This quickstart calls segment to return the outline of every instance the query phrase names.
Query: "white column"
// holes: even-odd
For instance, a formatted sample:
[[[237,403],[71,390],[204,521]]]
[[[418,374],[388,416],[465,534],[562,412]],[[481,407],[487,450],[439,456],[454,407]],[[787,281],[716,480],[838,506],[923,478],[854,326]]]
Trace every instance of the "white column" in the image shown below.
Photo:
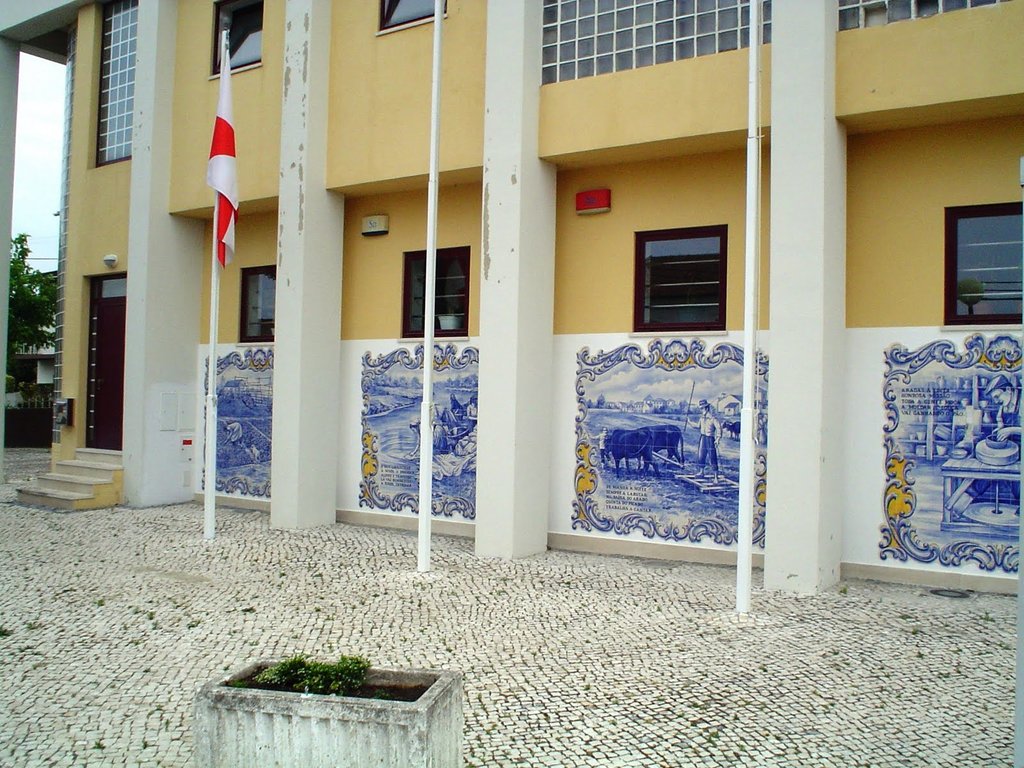
[[[477,490],[476,551],[480,557],[522,557],[547,549],[549,482],[556,175],[554,167],[538,159],[538,125],[542,30],[540,0],[517,2],[489,0],[487,18],[483,192],[483,242],[480,309],[480,364]]]
[[[331,0],[290,0],[286,5],[278,228],[272,463],[271,525],[284,528],[308,527],[334,523],[336,506],[336,462],[338,422],[343,199],[326,190],[327,119],[331,14]]]
[[[173,217],[168,213],[171,169],[171,131],[178,0],[140,0],[138,13],[128,245],[128,271],[123,430],[124,495],[127,505],[142,507],[192,500],[194,494],[192,450],[181,443],[196,434],[196,350],[199,340],[202,258],[210,258],[203,246],[203,222]]]
[[[844,382],[843,349],[845,330],[845,129],[835,120],[835,49],[838,10],[833,2],[787,2],[774,4],[772,27],[771,229],[769,427],[767,530],[764,573],[765,587],[807,594],[838,582],[841,554],[840,480],[843,462],[842,423]]]
[[[0,187],[0,236],[3,242],[4,266],[0,274],[0,381],[6,381],[6,368],[8,325],[10,248],[12,219],[17,102],[19,70],[19,47],[17,43],[0,37]],[[5,408],[0,404],[0,482],[6,479],[4,468]]]

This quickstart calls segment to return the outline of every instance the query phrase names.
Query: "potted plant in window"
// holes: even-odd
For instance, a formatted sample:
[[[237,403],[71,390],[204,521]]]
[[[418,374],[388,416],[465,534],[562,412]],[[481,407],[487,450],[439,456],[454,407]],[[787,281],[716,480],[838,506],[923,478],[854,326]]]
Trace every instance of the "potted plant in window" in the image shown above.
[[[203,686],[196,696],[194,718],[195,762],[201,768],[220,766],[307,766],[311,765],[454,768],[462,765],[461,751],[463,723],[461,674],[454,672],[370,667],[365,658],[346,656],[333,664],[313,661],[299,655],[278,663],[261,661]]]

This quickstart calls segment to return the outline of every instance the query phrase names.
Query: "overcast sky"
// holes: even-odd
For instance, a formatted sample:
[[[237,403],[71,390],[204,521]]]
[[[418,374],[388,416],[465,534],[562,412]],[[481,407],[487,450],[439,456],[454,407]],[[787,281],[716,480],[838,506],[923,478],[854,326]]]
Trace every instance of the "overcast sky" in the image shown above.
[[[33,266],[43,272],[57,269],[58,228],[59,218],[54,215],[60,208],[61,153],[63,140],[63,126],[65,66],[24,54],[20,56],[12,234],[28,233]]]

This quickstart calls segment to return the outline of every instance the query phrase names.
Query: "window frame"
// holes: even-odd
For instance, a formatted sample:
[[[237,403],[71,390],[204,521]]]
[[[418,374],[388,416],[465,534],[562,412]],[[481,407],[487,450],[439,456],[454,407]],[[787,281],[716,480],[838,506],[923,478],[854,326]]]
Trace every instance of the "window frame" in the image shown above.
[[[726,329],[728,245],[728,224],[639,231],[634,233],[634,294],[633,331],[641,333],[704,331],[720,331]],[[656,322],[644,321],[645,298],[647,285],[646,278],[646,245],[651,242],[685,239],[699,239],[718,236],[720,243],[718,273],[719,281],[717,318],[712,321],[690,322]]]
[[[1002,216],[1022,216],[1022,202],[1017,202],[945,207],[944,212],[945,219],[944,236],[945,277],[944,282],[944,324],[948,326],[979,325],[1009,325],[1021,323],[1021,314],[981,314],[959,315],[957,311],[957,284],[959,248],[958,243],[958,227],[960,220]]]
[[[435,338],[464,338],[469,336],[470,300],[470,279],[471,247],[467,245],[437,249],[437,262],[440,266],[442,258],[457,258],[464,275],[463,299],[464,303],[464,325],[454,329],[440,329],[436,321],[438,301],[441,295],[437,290],[438,275],[435,275]],[[412,268],[415,262],[422,261],[425,273],[426,250],[403,252],[403,263],[401,339],[423,339],[424,329],[416,330],[411,327],[411,313],[412,303],[411,288]]]
[[[239,323],[239,343],[261,343],[272,342],[276,339],[274,333],[249,335],[247,328],[247,309],[249,305],[250,291],[249,286],[250,282],[248,278],[260,275],[269,275],[273,277],[275,282],[275,298],[276,296],[276,264],[256,267],[240,268],[240,279],[241,283],[240,294]],[[276,300],[275,303],[275,316],[273,320],[276,327]]]
[[[395,30],[401,29],[407,26],[416,25],[433,18],[434,11],[432,6],[429,13],[419,17],[396,23],[387,24],[387,5],[390,0],[379,0],[379,24],[378,28],[379,32],[389,32]],[[395,6],[391,11],[392,15],[397,10],[402,0],[395,0]],[[445,1],[444,13],[447,14],[447,0]]]
[[[216,77],[220,75],[221,68],[220,55],[220,38],[224,27],[225,15],[233,14],[236,9],[242,9],[257,5],[261,7],[261,19],[260,32],[264,31],[265,11],[265,0],[216,0],[214,7],[213,37],[211,45],[211,77]],[[255,67],[262,65],[263,46],[261,42],[259,59],[232,67],[233,71],[244,68]]]
[[[132,158],[131,139],[126,153],[109,158],[103,157],[111,147],[120,145],[104,143],[104,109],[109,109],[111,103],[117,104],[122,100],[110,98],[110,90],[105,91],[103,86],[105,62],[108,51],[105,41],[108,33],[108,27],[113,21],[113,7],[117,4],[117,0],[109,0],[102,4],[100,31],[99,70],[99,81],[97,91],[96,124],[95,168],[126,161]],[[133,59],[131,67],[117,73],[126,75],[130,74],[130,82],[132,109],[119,117],[128,116],[133,124],[125,128],[133,139],[134,133],[133,115],[134,108],[135,74],[137,51],[137,24],[138,0],[133,4],[129,2],[129,13],[133,10],[136,15],[135,23],[136,33],[134,38],[136,49],[131,55]],[[124,87],[128,87],[129,83],[125,82]]]

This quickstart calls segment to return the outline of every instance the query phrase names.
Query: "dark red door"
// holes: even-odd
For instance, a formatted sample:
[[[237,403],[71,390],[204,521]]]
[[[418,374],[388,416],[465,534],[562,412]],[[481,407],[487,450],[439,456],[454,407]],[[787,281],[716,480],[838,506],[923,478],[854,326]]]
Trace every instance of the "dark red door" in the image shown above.
[[[87,446],[95,448],[118,450],[122,449],[122,430],[124,383],[126,297],[126,276],[92,278],[89,336],[88,416],[87,421]]]

